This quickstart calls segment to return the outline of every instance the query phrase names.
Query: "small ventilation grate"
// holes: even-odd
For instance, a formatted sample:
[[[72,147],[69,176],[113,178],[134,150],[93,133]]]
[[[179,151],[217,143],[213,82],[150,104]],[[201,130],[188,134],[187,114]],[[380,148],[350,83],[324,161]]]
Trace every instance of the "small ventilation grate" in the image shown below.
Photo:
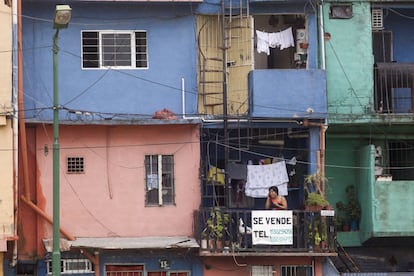
[[[84,158],[82,157],[68,157],[67,160],[67,173],[74,173],[76,174],[80,173],[84,173]]]
[[[375,30],[382,30],[384,29],[383,24],[383,10],[381,9],[372,9],[372,13],[371,17],[372,21],[372,29]]]

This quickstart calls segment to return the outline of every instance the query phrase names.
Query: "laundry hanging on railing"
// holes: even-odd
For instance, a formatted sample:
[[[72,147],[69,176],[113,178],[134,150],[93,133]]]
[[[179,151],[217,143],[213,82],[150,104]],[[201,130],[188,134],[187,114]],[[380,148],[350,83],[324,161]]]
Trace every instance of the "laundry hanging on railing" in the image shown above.
[[[286,48],[295,46],[294,41],[292,30],[292,26],[282,31],[273,33],[264,32],[256,30],[257,40],[257,53],[265,53],[270,56],[270,48],[280,48],[281,51]]]
[[[245,195],[258,198],[261,197],[267,197],[268,193],[268,188],[272,186],[277,186],[279,191],[279,195],[287,195],[288,193],[287,184],[288,186],[289,179],[286,167],[286,161],[282,161],[267,165],[247,165],[247,181],[245,191]]]

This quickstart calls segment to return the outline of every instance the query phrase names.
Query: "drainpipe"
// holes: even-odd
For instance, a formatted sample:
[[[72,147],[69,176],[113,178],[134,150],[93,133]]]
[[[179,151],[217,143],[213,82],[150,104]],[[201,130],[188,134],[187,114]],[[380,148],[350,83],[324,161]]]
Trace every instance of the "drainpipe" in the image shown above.
[[[195,117],[188,117],[186,116],[185,101],[185,79],[183,78],[181,78],[181,85],[182,101],[182,118],[185,119],[201,119],[201,118],[197,116]]]
[[[28,199],[23,195],[19,198],[30,207],[38,214],[42,217],[52,225],[53,225],[53,219],[41,209],[30,200]],[[61,227],[60,226],[60,231],[67,239],[72,241],[75,240],[75,237],[73,236],[67,231]]]
[[[321,186],[321,190],[322,194],[325,194],[325,142],[325,133],[327,128],[327,124],[326,123],[322,123],[310,122],[308,120],[304,120],[303,122],[303,126],[307,127],[311,126],[315,126],[320,128],[320,146],[318,162],[317,167],[318,167],[317,171],[319,172],[322,177]]]
[[[17,237],[18,208],[18,122],[17,118],[18,114],[17,97],[17,90],[16,92],[18,75],[17,70],[18,69],[17,62],[17,14],[18,10],[17,5],[17,1],[12,1],[12,45],[13,49],[12,54],[12,96],[13,120],[12,124],[13,138],[13,160],[14,178],[13,182],[14,214],[14,236]],[[13,252],[11,264],[12,268],[16,265],[17,259],[17,238],[13,241]]]
[[[325,37],[324,24],[323,15],[324,17],[323,10],[323,0],[321,0],[320,5],[319,3],[320,24],[319,28],[320,32],[320,36],[321,54],[321,61],[322,59],[321,69],[325,70],[326,66],[325,55]]]

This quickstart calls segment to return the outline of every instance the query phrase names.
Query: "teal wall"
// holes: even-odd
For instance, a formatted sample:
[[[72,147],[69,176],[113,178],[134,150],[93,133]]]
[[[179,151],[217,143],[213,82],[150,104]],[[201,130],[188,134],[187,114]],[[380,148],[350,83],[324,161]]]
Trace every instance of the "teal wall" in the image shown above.
[[[325,31],[331,34],[330,40],[325,40],[327,86],[329,123],[336,123],[349,122],[353,115],[357,115],[369,113],[372,107],[373,99],[373,70],[372,39],[370,18],[370,7],[369,3],[354,2],[352,5],[353,11],[353,17],[349,19],[329,19],[329,13],[330,3],[324,3],[324,23]]]
[[[357,161],[358,152],[357,151],[360,146],[360,142],[356,139],[348,139],[344,140],[340,138],[331,138],[327,137],[326,144],[326,160],[325,164],[326,170],[326,176],[328,179],[326,193],[328,200],[334,207],[337,201],[343,200],[345,194],[345,190],[348,185],[356,184],[357,182],[359,172],[358,168],[354,168]]]
[[[375,196],[374,229],[374,236],[379,237],[385,236],[387,237],[391,236],[395,237],[402,236],[414,236],[414,205],[413,201],[414,189],[414,181],[376,181],[374,189]]]

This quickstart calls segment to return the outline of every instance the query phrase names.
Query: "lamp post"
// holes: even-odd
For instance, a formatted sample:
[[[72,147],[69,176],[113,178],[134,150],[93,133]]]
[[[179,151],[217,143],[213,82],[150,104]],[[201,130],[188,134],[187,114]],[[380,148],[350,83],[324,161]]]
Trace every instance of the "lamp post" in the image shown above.
[[[71,9],[69,5],[56,5],[53,29],[56,29],[53,39],[53,130],[54,134],[53,153],[53,241],[52,264],[52,272],[53,276],[59,276],[61,271],[60,246],[60,193],[59,170],[60,166],[59,131],[59,108],[58,75],[58,42],[59,30],[67,27],[71,17]]]

